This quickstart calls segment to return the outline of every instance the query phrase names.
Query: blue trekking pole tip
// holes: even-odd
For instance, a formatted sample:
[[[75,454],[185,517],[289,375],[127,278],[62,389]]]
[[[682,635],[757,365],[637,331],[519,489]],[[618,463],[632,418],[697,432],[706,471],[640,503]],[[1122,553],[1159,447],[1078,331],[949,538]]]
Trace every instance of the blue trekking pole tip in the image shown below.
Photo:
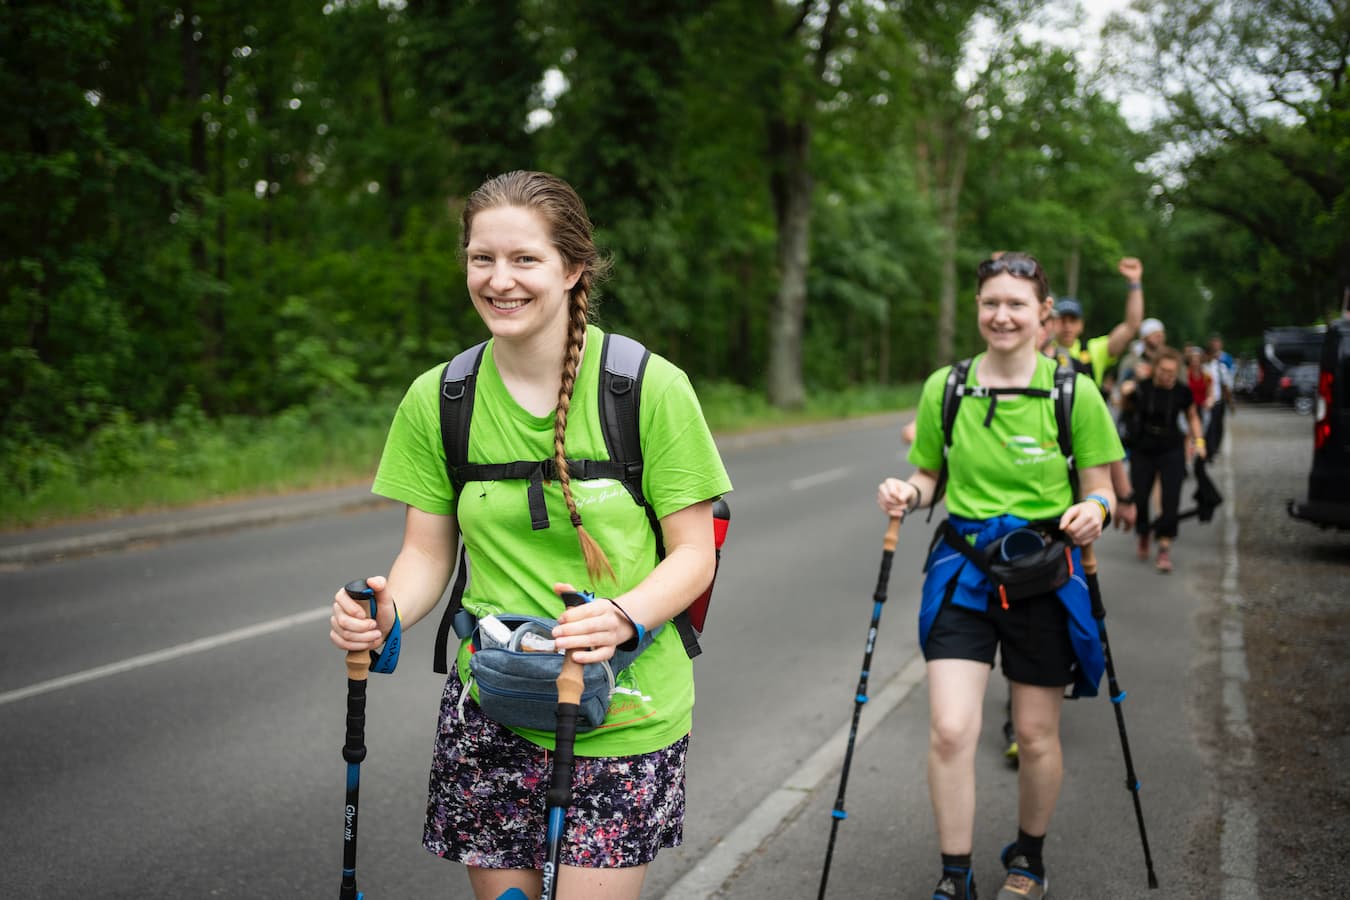
[[[528,900],[527,896],[521,889],[513,887],[500,895],[496,900]]]

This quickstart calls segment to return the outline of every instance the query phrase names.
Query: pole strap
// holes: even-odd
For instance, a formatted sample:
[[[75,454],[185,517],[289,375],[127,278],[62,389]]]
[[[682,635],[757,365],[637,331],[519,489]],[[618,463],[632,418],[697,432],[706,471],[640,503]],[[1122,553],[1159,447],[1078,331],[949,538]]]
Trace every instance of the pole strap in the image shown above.
[[[395,620],[383,647],[380,651],[370,651],[371,659],[370,671],[382,674],[392,674],[396,668],[401,647],[401,619],[395,603]]]

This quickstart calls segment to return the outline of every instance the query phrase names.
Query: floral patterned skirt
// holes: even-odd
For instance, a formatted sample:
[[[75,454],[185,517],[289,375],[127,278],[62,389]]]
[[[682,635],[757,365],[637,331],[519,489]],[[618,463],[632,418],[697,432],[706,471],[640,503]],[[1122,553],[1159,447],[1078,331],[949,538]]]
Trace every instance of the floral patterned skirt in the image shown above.
[[[485,716],[471,698],[459,706],[463,686],[453,668],[444,691],[431,770],[424,845],[430,852],[477,868],[542,868],[545,861],[546,795],[551,776],[552,755]],[[568,809],[561,864],[589,868],[617,868],[643,865],[654,859],[659,849],[677,846],[682,842],[688,735],[673,744],[651,753],[620,757],[576,757],[572,806]]]

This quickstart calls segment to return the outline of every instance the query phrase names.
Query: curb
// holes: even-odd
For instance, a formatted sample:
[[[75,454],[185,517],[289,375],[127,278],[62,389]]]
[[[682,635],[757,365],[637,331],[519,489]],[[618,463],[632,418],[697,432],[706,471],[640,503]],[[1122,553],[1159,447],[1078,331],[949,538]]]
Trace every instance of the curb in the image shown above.
[[[107,530],[77,536],[39,541],[0,548],[0,565],[26,566],[121,549],[137,544],[219,533],[305,519],[338,512],[355,511],[389,503],[388,499],[372,495],[365,498],[347,496],[327,497],[291,502],[267,509],[225,512],[198,518],[119,528],[114,524]]]

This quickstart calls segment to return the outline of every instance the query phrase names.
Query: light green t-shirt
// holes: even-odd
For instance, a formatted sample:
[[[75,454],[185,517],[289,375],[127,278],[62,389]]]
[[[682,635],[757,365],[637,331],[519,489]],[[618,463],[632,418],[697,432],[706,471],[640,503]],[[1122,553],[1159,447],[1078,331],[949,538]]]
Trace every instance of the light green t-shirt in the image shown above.
[[[1076,358],[1091,365],[1093,381],[1100,387],[1107,371],[1117,358],[1110,355],[1109,350],[1110,335],[1102,335],[1088,340],[1085,348],[1080,340],[1075,340],[1068,352]]]
[[[966,396],[961,400],[953,429],[953,440],[948,459],[947,508],[952,514],[973,519],[985,519],[1007,513],[1030,520],[1058,517],[1073,502],[1066,463],[1058,445],[1054,401],[1045,397],[1007,395],[998,397],[996,410],[989,428],[983,424],[992,398]],[[1073,448],[1080,470],[1122,459],[1125,454],[1104,399],[1086,375],[1077,374],[1072,418]],[[922,469],[940,470],[943,458],[942,399],[949,366],[932,373],[925,383],[918,410],[915,440],[907,459]],[[1056,362],[1038,355],[1038,365],[1030,387],[1052,389]],[[977,371],[982,354],[974,358],[967,382],[978,386]]]
[[[618,584],[591,584],[558,482],[544,486],[550,527],[532,531],[525,481],[468,482],[458,505],[457,522],[468,550],[471,577],[462,602],[476,616],[505,612],[556,618],[564,608],[551,585],[563,581],[611,597],[639,584],[657,564],[655,538],[645,513],[619,481],[602,479],[570,482],[585,528],[604,550],[615,571]],[[652,353],[644,373],[638,412],[644,462],[643,491],[659,518],[730,491],[731,484],[687,376],[668,361]],[[635,662],[618,675],[604,726],[576,737],[576,753],[585,756],[617,756],[653,752],[690,732],[694,694],[692,666],[675,627],[669,626]],[[372,491],[431,514],[448,515],[455,511],[438,419],[441,365],[417,377],[395,413]],[[495,366],[490,342],[478,373],[469,442],[469,462],[540,460],[553,457],[554,415],[533,416],[510,397]],[[608,459],[597,411],[600,355],[604,333],[591,326],[568,415],[566,450],[569,459]],[[524,738],[551,749],[553,734],[519,729]],[[466,640],[458,655],[460,676],[467,681],[469,652]]]

